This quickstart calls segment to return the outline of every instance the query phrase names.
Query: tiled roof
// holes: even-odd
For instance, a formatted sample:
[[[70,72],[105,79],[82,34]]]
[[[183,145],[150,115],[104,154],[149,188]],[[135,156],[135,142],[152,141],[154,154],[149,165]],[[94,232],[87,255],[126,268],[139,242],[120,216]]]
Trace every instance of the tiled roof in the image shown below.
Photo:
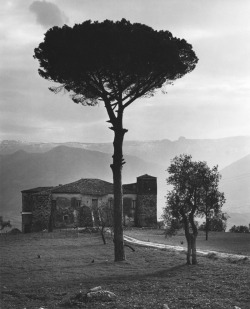
[[[49,190],[53,188],[54,187],[38,187],[34,188],[21,191],[23,193],[36,193]]]
[[[31,189],[20,191],[23,193],[45,194],[54,193],[70,193],[68,194],[79,193],[85,195],[102,195],[113,194],[113,184],[109,182],[98,179],[93,179],[81,179],[77,181],[67,184],[54,187],[39,187]],[[123,184],[123,194],[137,194],[137,183],[133,183],[129,184]],[[141,176],[137,177],[137,179],[146,178],[157,178],[146,174]]]
[[[101,195],[112,194],[113,192],[113,184],[99,179],[81,179],[75,182],[63,185],[58,186],[52,189],[50,193],[79,193],[85,195]]]
[[[138,179],[145,178],[152,178],[150,179],[154,178],[155,180],[156,177],[146,174],[143,175],[136,178]]]

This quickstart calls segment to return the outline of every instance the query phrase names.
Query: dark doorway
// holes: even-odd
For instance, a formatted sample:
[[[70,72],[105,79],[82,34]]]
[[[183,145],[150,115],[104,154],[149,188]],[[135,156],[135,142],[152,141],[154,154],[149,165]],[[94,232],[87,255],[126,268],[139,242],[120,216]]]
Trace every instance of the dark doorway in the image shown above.
[[[23,229],[24,233],[31,233],[31,225],[29,224],[24,224],[24,231]]]
[[[90,208],[86,206],[84,206],[80,208],[79,213],[79,226],[82,227],[92,227],[93,225],[92,216]]]
[[[100,226],[100,221],[98,207],[98,199],[92,199],[92,207],[94,219],[94,225],[98,226],[99,224]]]

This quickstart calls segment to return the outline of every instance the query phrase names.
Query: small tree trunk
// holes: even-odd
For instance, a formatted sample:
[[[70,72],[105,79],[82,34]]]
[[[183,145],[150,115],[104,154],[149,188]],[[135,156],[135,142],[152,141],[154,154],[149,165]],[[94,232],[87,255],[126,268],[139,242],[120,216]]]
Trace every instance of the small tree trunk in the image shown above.
[[[187,238],[186,236],[187,242],[187,247],[188,245],[187,250],[187,265],[190,265],[191,263],[191,239],[190,234]]]
[[[105,226],[104,223],[101,227],[101,231],[99,232],[101,232],[101,236],[103,241],[103,244],[106,245],[105,229]]]
[[[192,253],[192,264],[195,265],[197,264],[197,259],[196,244],[196,236],[194,235],[193,234],[191,240],[192,249],[191,247]]]
[[[48,232],[53,232],[53,225],[51,215],[50,216],[48,226]]]
[[[196,239],[198,234],[198,230],[196,225],[195,224],[194,219],[194,215],[196,208],[196,203],[195,205],[194,203],[193,208],[189,215],[189,220],[191,225],[192,233],[190,236],[191,236],[191,242],[192,260],[192,264],[195,265],[197,264],[196,247]]]
[[[189,223],[187,217],[182,210],[181,214],[182,216],[182,220],[184,225],[185,235],[187,242],[187,265],[190,265],[191,263],[191,236],[189,230]]]
[[[209,221],[207,217],[206,218],[206,224],[205,228],[206,238],[206,242],[208,239],[208,235],[209,225]]]
[[[114,127],[113,129],[115,134],[113,143],[114,147],[113,163],[111,166],[113,173],[114,202],[114,247],[115,261],[121,261],[125,260],[125,255],[123,235],[123,204],[122,181],[122,177],[123,155],[122,148],[124,135],[127,130],[123,129],[121,122],[120,127]]]
[[[54,220],[55,210],[55,206],[53,205],[51,205],[51,210],[49,219],[48,228],[48,232],[53,232],[54,226]]]

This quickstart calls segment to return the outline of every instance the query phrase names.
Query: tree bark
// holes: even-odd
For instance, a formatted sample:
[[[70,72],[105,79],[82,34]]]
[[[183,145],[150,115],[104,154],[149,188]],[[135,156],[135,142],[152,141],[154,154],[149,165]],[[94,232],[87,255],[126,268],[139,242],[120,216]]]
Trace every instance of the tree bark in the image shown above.
[[[104,245],[106,245],[106,240],[104,228],[105,230],[105,228],[103,225],[101,228],[101,235],[103,242]]]
[[[182,218],[184,225],[185,235],[187,242],[187,265],[190,265],[191,263],[191,236],[189,230],[189,224],[188,219],[183,210],[181,212]]]
[[[195,224],[194,219],[194,215],[196,208],[195,204],[192,210],[189,215],[189,219],[191,226],[192,229],[191,242],[192,260],[192,264],[195,265],[197,264],[196,245],[196,239],[198,234],[198,230]]]
[[[208,239],[208,235],[209,225],[209,221],[206,215],[206,223],[205,228],[206,238],[206,242]]]
[[[191,243],[192,259],[192,265],[196,265],[197,264],[197,260],[196,245],[196,235],[192,235],[191,239]]]
[[[122,121],[120,121],[119,126],[115,126],[112,128],[114,131],[114,141],[113,143],[114,147],[113,164],[111,164],[113,175],[114,200],[114,248],[115,261],[121,261],[125,260],[125,255],[123,235],[123,203],[122,180],[122,167],[124,163],[123,160],[123,152],[122,150],[124,135],[128,130],[122,128]]]
[[[48,232],[53,232],[54,226],[54,218],[55,212],[56,208],[55,210],[55,205],[51,205],[51,209],[48,225]]]
[[[186,235],[187,245],[187,265],[191,265],[191,237],[189,236],[191,236],[188,232],[188,235]]]

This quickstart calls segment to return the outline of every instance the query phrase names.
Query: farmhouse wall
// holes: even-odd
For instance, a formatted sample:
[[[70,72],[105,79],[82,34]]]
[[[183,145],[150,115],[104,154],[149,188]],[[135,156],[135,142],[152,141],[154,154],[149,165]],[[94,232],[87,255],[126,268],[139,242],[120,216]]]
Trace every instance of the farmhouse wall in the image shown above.
[[[137,204],[135,220],[138,227],[143,227],[156,226],[157,222],[157,178],[150,176],[146,174],[137,178]]]
[[[103,196],[95,195],[87,195],[63,193],[52,193],[52,199],[55,204],[54,221],[54,228],[73,227],[77,226],[82,227],[90,227],[94,225],[98,225],[100,222],[100,217],[98,209],[104,205],[108,204],[110,199],[114,195],[107,195]]]
[[[48,229],[49,220],[51,212],[51,198],[50,194],[36,194],[32,195],[32,220],[31,231],[34,232],[40,231],[46,229]]]
[[[136,225],[139,227],[152,227],[157,225],[157,197],[154,193],[154,195],[145,194],[147,195],[138,195],[137,200],[136,219]]]
[[[32,195],[27,193],[23,193],[22,196],[22,212],[31,212],[32,210]]]
[[[99,180],[85,179],[81,179],[71,184],[67,184],[62,187],[40,187],[22,191],[22,214],[23,232],[27,232],[40,231],[49,227],[59,228],[70,227],[87,227],[100,224],[102,217],[107,225],[112,224],[113,212],[113,203],[112,184]],[[156,178],[146,174],[137,178],[137,183],[124,185],[123,204],[123,224],[126,226],[153,226],[157,224],[157,182]],[[75,193],[73,192],[81,192],[82,188],[89,192]]]

